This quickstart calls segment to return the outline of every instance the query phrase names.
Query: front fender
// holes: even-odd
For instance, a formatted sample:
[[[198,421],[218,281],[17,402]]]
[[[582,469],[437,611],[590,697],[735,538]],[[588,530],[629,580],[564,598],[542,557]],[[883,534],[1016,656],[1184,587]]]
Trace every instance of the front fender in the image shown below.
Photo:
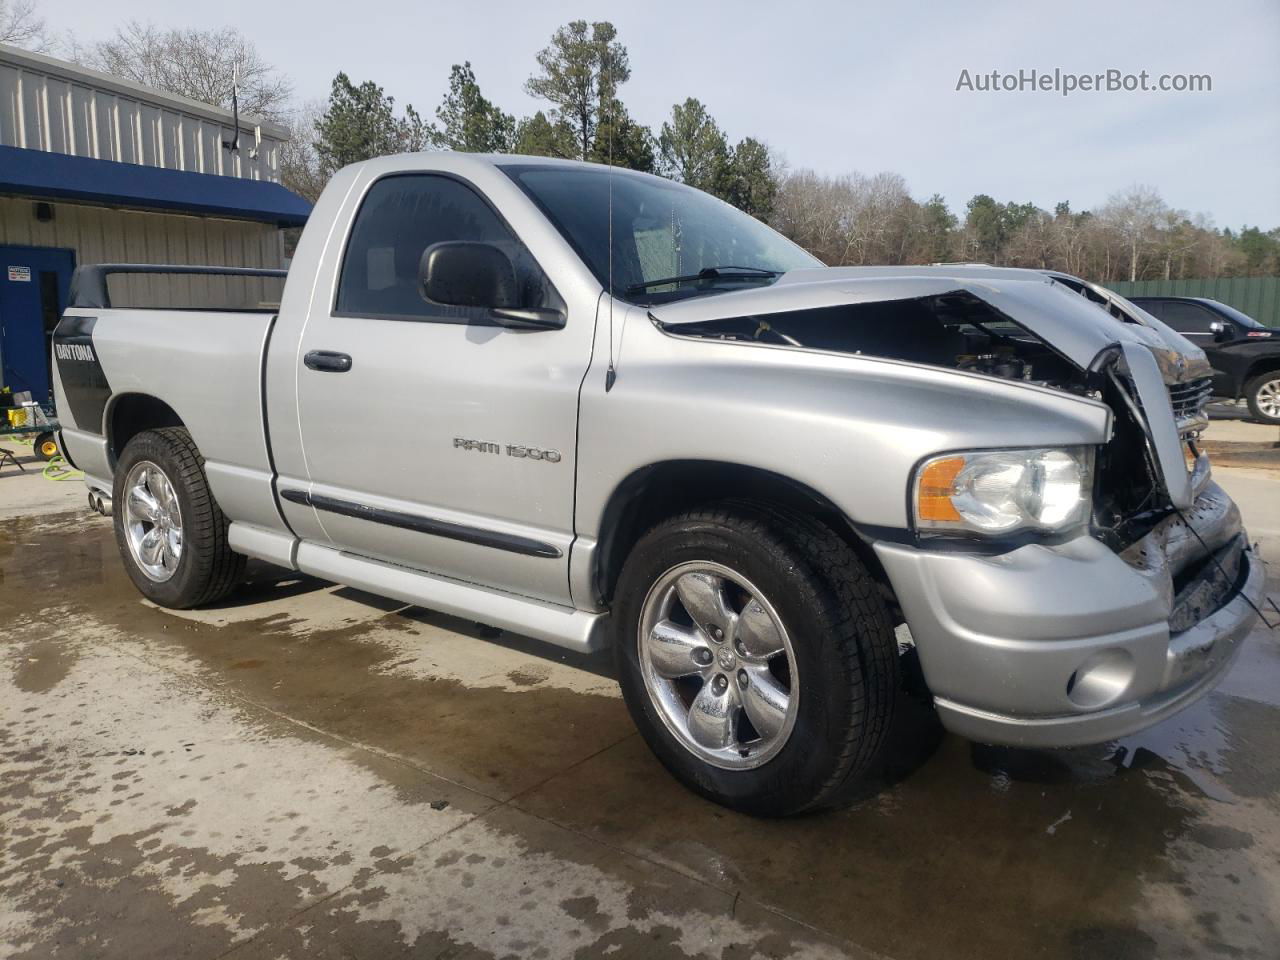
[[[578,535],[599,539],[606,504],[621,481],[648,464],[673,460],[709,460],[744,465],[780,475],[819,492],[859,527],[908,527],[908,484],[914,468],[922,458],[944,451],[969,448],[1102,444],[1110,435],[1111,412],[1101,402],[1031,385],[886,359],[739,342],[687,338],[666,334],[632,312],[629,317],[615,385],[605,392],[603,363],[596,362],[583,385],[580,423],[580,464],[576,516]]]

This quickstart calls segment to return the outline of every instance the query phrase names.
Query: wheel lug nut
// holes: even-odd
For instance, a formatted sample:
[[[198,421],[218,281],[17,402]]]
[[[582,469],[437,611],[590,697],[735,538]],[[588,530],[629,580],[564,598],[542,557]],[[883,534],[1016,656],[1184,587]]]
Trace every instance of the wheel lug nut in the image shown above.
[[[737,653],[741,656],[746,656],[747,650],[746,652],[745,644],[740,639],[734,640],[734,646]]]
[[[740,686],[745,687],[749,685],[749,677],[746,671],[740,669],[737,674],[737,678]]]
[[[712,682],[712,689],[715,694],[723,694],[727,688],[728,684],[726,677],[722,674],[717,674]]]
[[[705,648],[699,648],[694,653],[694,658],[697,663],[704,666],[710,664],[714,658],[711,651]]]
[[[715,640],[720,641],[724,639],[724,633],[722,629],[716,625],[711,628],[711,635]]]

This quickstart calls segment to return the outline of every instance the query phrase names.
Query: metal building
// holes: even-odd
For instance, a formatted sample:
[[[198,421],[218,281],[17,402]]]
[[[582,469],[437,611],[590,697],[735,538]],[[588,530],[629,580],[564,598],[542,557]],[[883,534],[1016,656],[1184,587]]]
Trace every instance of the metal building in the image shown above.
[[[311,209],[308,203],[279,184],[280,149],[288,131],[264,121],[241,116],[238,150],[228,146],[236,139],[232,112],[0,43],[0,386],[29,391],[41,402],[49,396],[49,337],[66,302],[72,269],[78,264],[111,262],[200,263],[229,266],[279,267],[283,258],[281,228],[302,225]],[[160,305],[190,298],[192,281],[150,279],[129,293]]]

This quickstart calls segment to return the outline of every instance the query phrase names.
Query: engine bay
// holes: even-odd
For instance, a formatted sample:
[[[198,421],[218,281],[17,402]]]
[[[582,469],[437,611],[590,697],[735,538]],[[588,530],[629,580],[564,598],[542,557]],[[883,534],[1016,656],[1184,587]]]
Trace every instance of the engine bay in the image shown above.
[[[1094,534],[1117,550],[1136,540],[1170,512],[1140,410],[1135,406],[1133,385],[1117,370],[1123,367],[1118,350],[1091,371],[1085,371],[1020,324],[965,290],[918,298],[848,304],[680,324],[666,329],[675,335],[753,343],[893,359],[1056,389],[1105,402],[1114,414],[1112,439],[1099,450],[1093,521]]]
[[[1078,393],[1087,392],[1085,373],[1040,339],[984,301],[963,290],[944,295],[849,304],[722,319],[670,328],[677,335],[768,344],[893,359],[1035,384]]]

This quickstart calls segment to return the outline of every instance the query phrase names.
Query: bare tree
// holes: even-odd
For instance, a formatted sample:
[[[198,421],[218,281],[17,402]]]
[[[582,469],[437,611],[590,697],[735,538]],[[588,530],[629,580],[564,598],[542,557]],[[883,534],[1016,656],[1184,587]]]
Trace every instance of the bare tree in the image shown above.
[[[328,180],[315,146],[317,122],[324,113],[325,105],[317,101],[309,101],[297,109],[288,117],[286,124],[290,132],[289,139],[281,144],[280,153],[281,182],[284,186],[313,203],[317,200]]]
[[[774,203],[772,222],[780,231],[831,265],[902,263],[922,257],[924,232],[920,206],[910,197],[902,176],[892,173],[881,173],[870,177],[857,173],[832,178],[820,175],[811,170],[802,170],[782,176]]]
[[[1147,186],[1136,185],[1111,196],[1100,212],[1100,217],[1110,225],[1123,240],[1129,263],[1129,281],[1137,281],[1140,270],[1140,263],[1145,251],[1154,245],[1158,226],[1168,207],[1155,189]]]
[[[41,53],[51,48],[53,44],[44,19],[37,14],[35,0],[0,0],[0,43],[10,44]]]
[[[850,252],[845,262],[857,264],[877,264],[901,262],[915,219],[915,203],[908,192],[904,178],[896,173],[882,172],[869,177],[854,173],[850,179],[853,200],[849,228]]]
[[[274,120],[283,120],[292,89],[288,80],[261,57],[253,43],[232,27],[219,30],[177,29],[166,30],[132,20],[118,29],[112,38],[83,47],[73,47],[73,56],[84,64],[125,79],[226,108],[231,108],[233,79],[238,77],[239,102],[242,113]]]
[[[1059,238],[1055,219],[1044,210],[1036,210],[1015,232],[1009,242],[1007,253],[1010,265],[1043,269],[1057,267]]]
[[[782,178],[774,206],[772,225],[785,235],[827,263],[835,265],[843,253],[843,246],[840,240],[843,234],[844,210],[843,192],[831,178],[824,177],[811,170],[802,169],[785,174]]]

